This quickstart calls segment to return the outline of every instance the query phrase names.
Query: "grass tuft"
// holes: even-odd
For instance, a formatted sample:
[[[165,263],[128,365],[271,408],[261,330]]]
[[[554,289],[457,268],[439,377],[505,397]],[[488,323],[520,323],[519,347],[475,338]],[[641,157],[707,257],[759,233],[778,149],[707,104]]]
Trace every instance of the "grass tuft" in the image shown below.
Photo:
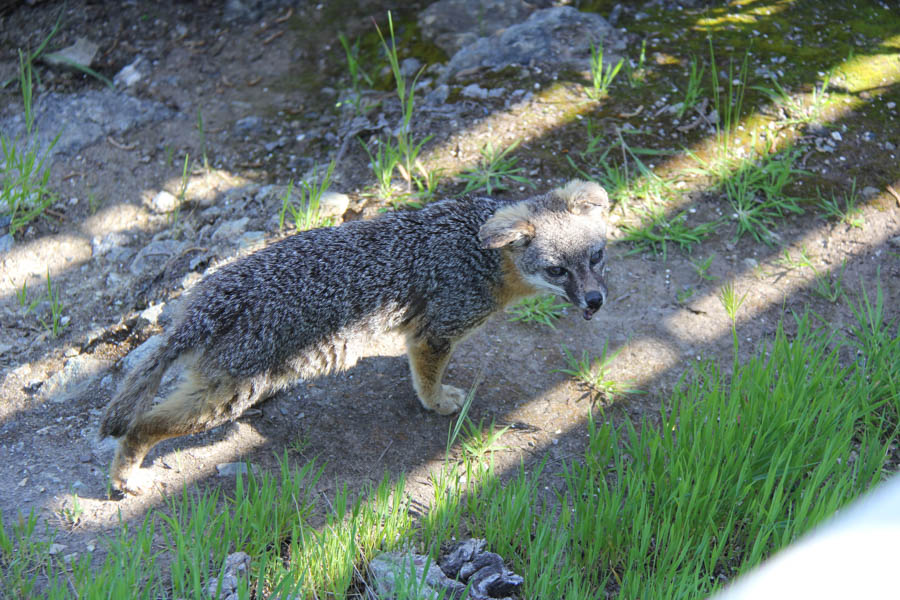
[[[536,323],[555,329],[555,321],[564,315],[566,310],[573,306],[553,295],[544,295],[524,298],[506,310],[512,315],[508,319],[513,322]]]

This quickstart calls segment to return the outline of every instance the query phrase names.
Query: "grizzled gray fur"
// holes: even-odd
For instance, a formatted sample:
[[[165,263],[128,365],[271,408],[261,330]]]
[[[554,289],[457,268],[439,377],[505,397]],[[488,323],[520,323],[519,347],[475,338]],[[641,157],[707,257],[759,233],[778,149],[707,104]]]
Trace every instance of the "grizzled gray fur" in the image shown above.
[[[396,211],[373,219],[299,233],[226,266],[205,278],[188,297],[182,314],[172,325],[163,344],[128,374],[102,419],[100,435],[121,437],[110,472],[114,493],[139,493],[144,485],[138,467],[149,449],[163,439],[206,430],[234,418],[255,403],[301,378],[311,378],[354,366],[372,335],[395,330],[405,334],[414,387],[424,408],[448,415],[458,410],[466,397],[462,390],[440,383],[455,344],[510,302],[543,290],[558,294],[577,306],[588,320],[605,300],[605,215],[609,205],[605,191],[596,184],[574,181],[565,187],[515,204],[485,197],[437,202],[417,211]],[[163,374],[176,360],[185,363],[187,375],[179,388],[155,406],[153,400]]]

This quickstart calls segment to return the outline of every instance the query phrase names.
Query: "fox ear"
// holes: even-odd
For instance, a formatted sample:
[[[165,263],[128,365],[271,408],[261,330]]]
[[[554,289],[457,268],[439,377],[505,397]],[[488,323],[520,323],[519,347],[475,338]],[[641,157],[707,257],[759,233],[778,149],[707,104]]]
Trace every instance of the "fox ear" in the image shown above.
[[[536,233],[533,225],[528,218],[530,214],[527,206],[523,202],[505,207],[499,210],[482,225],[479,231],[479,239],[483,249],[497,249],[509,246],[520,247],[529,243]]]
[[[563,188],[557,190],[557,194],[565,200],[568,211],[577,215],[591,215],[604,216],[609,210],[609,200],[606,191],[598,183],[573,180]]]

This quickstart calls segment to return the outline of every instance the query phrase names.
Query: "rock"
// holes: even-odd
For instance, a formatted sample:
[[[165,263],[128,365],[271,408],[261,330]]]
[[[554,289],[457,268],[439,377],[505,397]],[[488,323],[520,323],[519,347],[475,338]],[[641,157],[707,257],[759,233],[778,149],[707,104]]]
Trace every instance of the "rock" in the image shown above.
[[[431,4],[418,15],[418,22],[423,34],[451,56],[464,47],[475,42],[478,38],[492,35],[505,28],[523,21],[535,10],[535,6],[522,0],[440,0]]]
[[[78,65],[88,67],[92,64],[95,57],[99,49],[99,45],[83,37],[78,37],[74,44],[60,50],[42,55],[41,60],[48,64],[57,66],[60,65],[67,66]]]
[[[139,318],[150,324],[156,324],[162,312],[166,306],[165,301],[157,304],[151,304],[150,306],[140,313]]]
[[[172,194],[165,190],[160,190],[150,201],[151,209],[158,213],[168,213],[173,211],[178,205],[178,199]]]
[[[476,600],[508,597],[518,592],[523,582],[523,578],[505,567],[502,557],[495,553],[483,551],[487,541],[480,539],[470,539],[457,544],[440,563],[441,570],[447,575],[469,585],[469,598]]]
[[[879,189],[872,186],[867,186],[862,189],[861,194],[864,200],[870,200],[878,196],[881,192]]]
[[[13,247],[14,243],[14,239],[12,235],[7,233],[0,237],[0,253],[4,253],[8,251]]]
[[[411,582],[417,583],[418,598],[460,598],[468,588],[467,598],[474,600],[487,600],[500,599],[507,600],[521,588],[524,579],[505,568],[502,557],[494,553],[483,551],[487,541],[481,539],[471,539],[457,544],[437,565],[430,561],[428,557],[410,552],[396,552],[379,554],[368,565],[369,579],[379,599],[395,598],[397,589],[407,589]]]
[[[239,237],[244,231],[249,221],[249,217],[243,217],[239,219],[228,221],[218,227],[211,237],[212,240],[220,240],[233,241]]]
[[[481,87],[477,84],[474,83],[469,85],[462,89],[461,93],[464,97],[480,99],[486,99],[489,91]]]
[[[130,265],[129,269],[133,275],[140,275],[150,268],[158,266],[170,258],[179,254],[186,244],[175,240],[157,240],[152,242],[140,250]]]
[[[238,239],[238,246],[240,250],[253,251],[263,246],[265,242],[265,232],[259,231],[249,231],[242,234]]]
[[[96,375],[109,366],[110,362],[92,355],[81,355],[70,358],[66,361],[63,369],[55,373],[44,382],[40,389],[41,396],[57,403],[65,402],[79,394],[87,388],[94,379]]]
[[[465,87],[460,93],[465,97],[479,99],[496,98],[504,95],[507,91],[503,88],[496,88],[492,90],[488,90],[479,86],[480,85],[474,83]]]
[[[258,21],[266,16],[266,13],[270,12],[274,9],[278,9],[295,5],[294,0],[228,0],[224,3],[223,12],[223,18],[226,22],[245,21]]]
[[[422,62],[415,58],[411,57],[403,60],[400,65],[400,71],[403,76],[410,79],[414,78],[419,72],[422,67]]]
[[[248,576],[251,562],[250,556],[244,552],[237,552],[228,555],[223,566],[223,571],[220,577],[209,580],[206,587],[207,592],[210,598],[219,598],[226,599],[231,597],[237,593],[239,580]]]
[[[424,100],[425,104],[432,106],[437,106],[445,104],[449,96],[449,86],[446,84],[441,84],[426,94]]]
[[[136,126],[154,122],[173,117],[173,111],[161,103],[151,100],[136,98],[126,94],[105,88],[69,94],[52,92],[41,95],[35,103],[34,111],[36,136],[33,141],[42,157],[58,134],[59,138],[51,154],[72,154],[111,135],[119,135]],[[25,125],[23,115],[17,114],[9,118],[0,120],[0,131],[4,131],[12,139],[25,139]]]
[[[431,600],[442,598],[460,598],[466,589],[464,585],[447,577],[441,570],[439,566],[425,556],[408,552],[392,552],[379,554],[367,566],[370,586],[374,589],[377,599],[384,600],[396,598],[398,590],[409,589],[411,585],[415,585],[418,592],[417,598]]]
[[[114,77],[113,81],[116,86],[121,87],[131,87],[140,81],[144,76],[141,69],[145,69],[145,62],[142,56],[137,56],[132,62],[121,69]]]
[[[143,343],[132,351],[122,359],[123,373],[130,371],[148,356],[157,350],[161,346],[165,339],[164,335],[154,335],[149,338]]]
[[[560,6],[536,11],[523,23],[511,26],[488,37],[483,37],[458,51],[451,59],[447,66],[447,76],[453,76],[462,72],[468,73],[481,68],[495,69],[511,65],[540,66],[554,70],[563,67],[586,70],[590,67],[591,44],[602,43],[604,48],[604,62],[612,65],[619,60],[625,48],[625,38],[604,19],[597,14],[580,12],[569,6]]]
[[[258,134],[262,132],[263,126],[263,121],[261,117],[252,115],[240,119],[234,123],[234,130],[235,134],[241,135]]]
[[[107,233],[103,238],[95,237],[91,239],[92,256],[98,257],[103,256],[115,250],[127,245],[130,241],[129,236],[123,232],[119,231]]]
[[[216,465],[217,472],[220,477],[235,477],[239,474],[246,476],[248,473],[248,464],[243,462],[231,462],[229,463],[221,463]],[[249,470],[255,475],[258,471],[258,467],[254,464],[249,464]]]
[[[330,190],[328,190],[320,197],[319,210],[319,214],[324,218],[335,218],[342,217],[344,213],[348,210],[350,199],[346,194]]]
[[[54,543],[49,546],[47,553],[50,555],[56,555],[58,554],[67,547],[65,544]]]

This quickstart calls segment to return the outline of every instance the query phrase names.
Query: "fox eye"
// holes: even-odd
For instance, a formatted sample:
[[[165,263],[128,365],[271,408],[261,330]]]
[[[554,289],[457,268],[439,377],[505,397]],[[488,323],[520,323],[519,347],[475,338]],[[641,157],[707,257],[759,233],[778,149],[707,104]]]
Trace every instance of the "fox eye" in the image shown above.
[[[562,267],[558,266],[552,266],[545,269],[546,273],[552,277],[560,277],[566,274],[566,269]]]
[[[602,261],[604,256],[604,249],[601,248],[592,253],[590,260],[590,264],[592,267],[596,265]]]

